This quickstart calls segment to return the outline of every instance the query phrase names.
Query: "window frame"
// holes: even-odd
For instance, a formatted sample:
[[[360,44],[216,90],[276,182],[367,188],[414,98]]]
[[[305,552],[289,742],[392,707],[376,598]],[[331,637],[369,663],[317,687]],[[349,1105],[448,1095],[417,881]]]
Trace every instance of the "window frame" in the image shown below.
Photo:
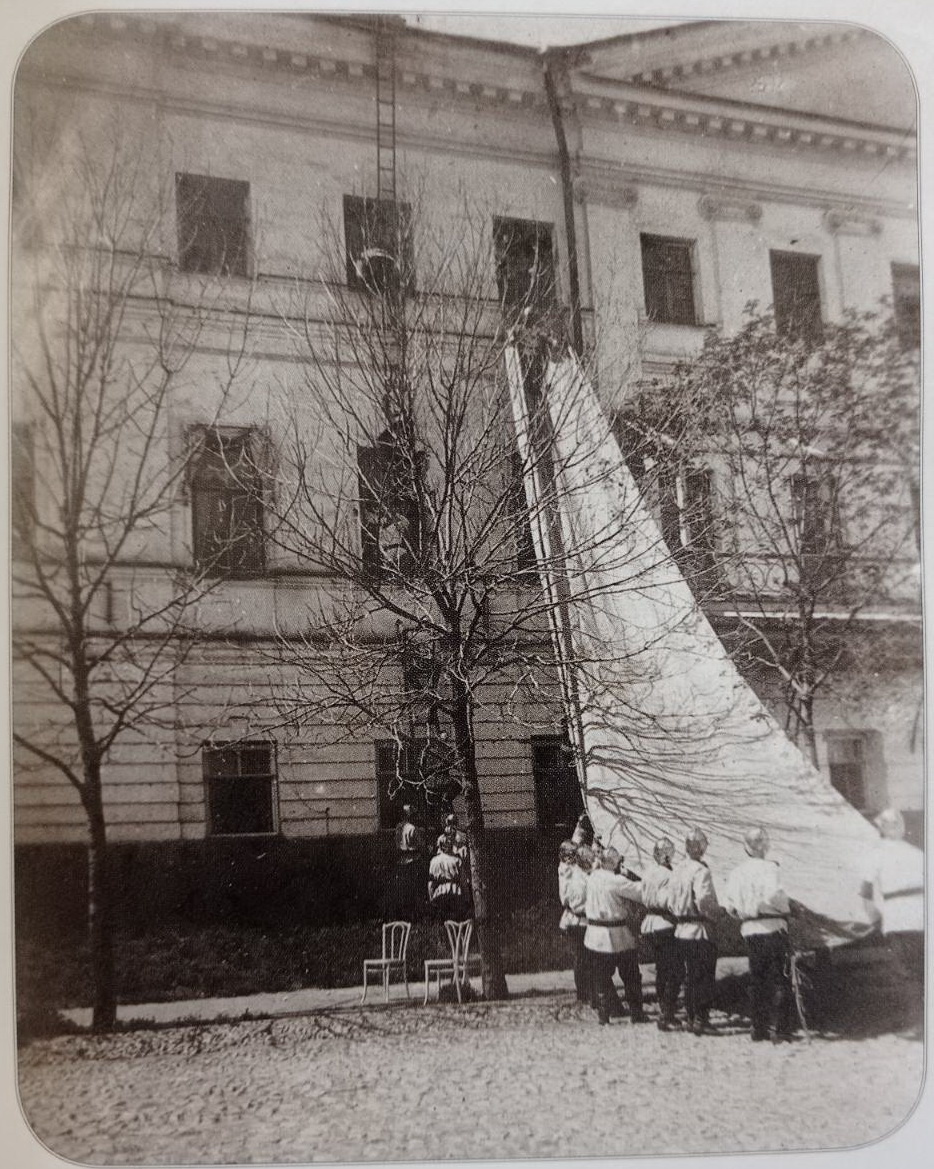
[[[554,222],[504,216],[493,216],[493,242],[495,277],[498,300],[505,319],[510,323],[516,322],[527,308],[530,324],[555,312],[559,304],[558,269]],[[534,274],[521,294],[511,295],[510,288],[518,288],[519,281],[511,280],[518,268],[510,269],[509,262],[513,239],[519,239],[523,248],[529,250],[534,259],[527,271]],[[542,255],[548,255],[544,263],[538,262]]]
[[[348,288],[361,293],[392,298],[413,296],[416,291],[416,282],[411,205],[405,201],[381,199],[374,197],[345,194],[343,200],[345,275]],[[368,269],[372,278],[369,282],[358,267],[358,256],[362,259],[368,251],[386,261],[381,267]]]
[[[700,324],[697,299],[697,241],[689,238],[666,236],[642,232],[640,236],[640,246],[645,314],[650,323],[694,327]],[[679,254],[685,258],[684,266],[677,268],[661,261],[660,257]]]
[[[892,301],[897,335],[902,346],[908,350],[920,349],[922,334],[920,267],[916,264],[892,262],[890,266],[892,285]]]
[[[251,189],[249,181],[187,172],[176,172],[175,183],[178,270],[191,274],[249,278],[252,270]],[[224,199],[239,204],[234,215],[224,214]],[[236,239],[232,257],[225,236]]]
[[[434,773],[423,774],[420,761],[425,757],[424,753],[433,748],[439,752],[440,774],[457,769],[454,748],[441,740],[426,734],[407,735],[403,739],[391,738],[374,740],[374,772],[377,830],[381,832],[392,830],[400,820],[402,807],[407,804],[415,808],[415,818],[426,826],[438,819],[448,810],[453,794],[450,787],[439,786],[433,800],[429,795],[428,780]],[[399,785],[393,790],[393,783]]]
[[[833,789],[857,810],[865,814],[869,809],[869,795],[870,781],[868,767],[868,759],[872,732],[858,730],[824,732],[828,776]],[[840,768],[850,769],[858,767],[859,803],[852,799],[853,780],[851,776],[844,778],[840,776]],[[848,746],[857,746],[856,759],[832,759],[833,754]]]
[[[550,733],[530,736],[530,763],[535,802],[536,827],[541,831],[553,831],[559,828],[571,828],[584,808],[579,779],[573,759],[573,751],[567,735]],[[567,790],[563,789],[549,801],[546,797],[544,772],[553,775],[558,774],[558,768],[538,766],[537,752],[545,749],[560,751],[563,765],[559,777],[562,784],[568,784]],[[545,815],[551,805],[556,809],[577,809],[569,812],[568,819],[551,819]]]
[[[201,754],[202,778],[205,806],[205,836],[212,838],[268,837],[278,835],[280,827],[277,744],[274,739],[215,741],[202,744]],[[216,784],[234,784],[241,780],[252,781],[268,781],[268,796],[269,826],[239,831],[214,827],[218,813],[212,787]],[[245,773],[241,770],[225,774],[209,774],[209,756],[227,752],[235,754],[239,763],[245,753],[268,749],[268,770]]]
[[[417,486],[410,497],[392,490],[392,484],[386,485],[392,473],[392,465],[379,467],[381,461],[392,462],[396,449],[392,434],[388,429],[378,437],[375,445],[357,444],[358,510],[361,567],[365,578],[376,586],[392,573],[401,581],[416,574],[424,546],[423,520]],[[384,528],[383,513],[404,527],[398,565],[394,567],[387,563],[381,540]],[[424,458],[419,458],[422,468],[416,467],[416,474],[423,474]],[[396,504],[389,512],[389,502]]]
[[[10,547],[11,559],[20,560],[27,558],[29,550],[36,538],[37,514],[35,439],[35,428],[31,422],[13,420],[10,429],[10,464],[9,471],[10,493]]]
[[[802,340],[813,345],[821,343],[824,335],[824,303],[821,254],[774,249],[769,249],[769,256],[773,314],[777,333],[792,340]],[[800,280],[792,282],[792,288],[786,283],[788,270],[798,268],[798,277],[807,270],[810,287],[801,297]]]
[[[265,575],[267,570],[263,484],[259,455],[260,433],[255,427],[228,427],[194,426],[189,429],[189,448],[186,480],[191,521],[191,556],[193,565],[210,577],[235,580],[257,579]],[[239,505],[254,513],[242,527],[242,531],[225,540],[210,540],[212,528],[206,521],[211,509],[201,505],[206,496],[226,496],[231,517]],[[199,481],[199,476],[227,473],[233,477],[236,460],[229,460],[224,448],[227,443],[239,443],[249,454],[248,474],[253,483],[240,485],[235,480],[227,487]],[[248,537],[242,541],[246,552],[234,562],[228,559],[231,550],[244,534]],[[212,553],[207,551],[208,541],[219,549]],[[214,460],[214,467],[204,466],[208,459]],[[217,451],[209,450],[216,443]]]

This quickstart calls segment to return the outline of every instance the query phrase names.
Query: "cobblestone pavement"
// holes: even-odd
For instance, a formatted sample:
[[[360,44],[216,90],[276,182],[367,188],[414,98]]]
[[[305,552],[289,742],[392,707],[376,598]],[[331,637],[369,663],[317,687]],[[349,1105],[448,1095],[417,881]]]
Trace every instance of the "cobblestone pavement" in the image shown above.
[[[64,1036],[32,1043],[20,1053],[19,1080],[23,1110],[38,1138],[59,1156],[92,1163],[246,1163],[351,1160],[535,1157],[837,1148],[873,1141],[895,1128],[909,1113],[922,1081],[922,1043],[892,1033],[861,1039],[817,1039],[779,1046],[752,1044],[737,1020],[715,1017],[720,1034],[703,1038],[617,1021],[601,1029],[590,1013],[565,995],[496,1004],[409,1006],[350,1010],[297,1018],[190,1026],[104,1036]]]

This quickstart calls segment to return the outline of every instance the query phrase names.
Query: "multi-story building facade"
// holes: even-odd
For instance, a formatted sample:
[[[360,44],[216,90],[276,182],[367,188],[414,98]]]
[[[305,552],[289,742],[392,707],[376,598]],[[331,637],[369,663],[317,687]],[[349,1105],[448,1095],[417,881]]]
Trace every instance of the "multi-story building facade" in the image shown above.
[[[203,325],[171,402],[166,461],[199,434],[183,490],[113,582],[115,612],[169,565],[212,560],[225,578],[197,606],[204,639],[166,683],[170,710],[159,735],[117,741],[105,762],[104,789],[108,832],[150,873],[238,842],[241,880],[257,880],[274,839],[305,857],[337,840],[371,841],[394,820],[392,743],[270,731],[257,697],[269,681],[266,648],[319,586],[264,534],[264,511],[235,467],[252,442],[277,445],[276,403],[301,397],[306,359],[294,347],[296,313],[284,308],[300,288],[309,345],[328,344],[321,325],[335,279],[333,237],[349,255],[344,281],[362,280],[354,259],[367,217],[380,200],[424,210],[411,223],[417,286],[420,226],[428,219],[465,231],[465,206],[490,258],[484,294],[495,314],[506,267],[545,266],[592,355],[601,398],[611,416],[637,387],[697,351],[709,326],[736,331],[749,300],[783,311],[790,289],[826,321],[892,296],[909,345],[920,337],[913,90],[903,63],[881,38],[849,26],[766,23],[684,25],[542,55],[513,45],[436,35],[368,20],[291,15],[173,15],[79,17],[49,29],[29,49],[18,72],[16,144],[20,157],[40,162],[43,142],[88,143],[102,159],[113,125],[136,147],[139,176],[163,193],[150,243],[178,311],[198,303]],[[905,587],[862,621],[902,640],[901,667],[876,685],[857,678],[817,710],[819,761],[828,779],[866,812],[892,803],[919,814],[922,802],[920,617],[915,592]],[[561,749],[559,707],[546,704],[505,724],[493,718],[477,727],[479,776],[489,828],[532,832],[567,820],[574,780]],[[85,813],[67,779],[33,761],[16,772],[14,829],[22,853],[44,870],[49,851],[82,844]],[[42,469],[31,465],[25,435],[41,423],[21,385],[14,393],[17,475],[36,475],[37,509],[42,507]],[[33,733],[57,717],[25,671],[14,694],[14,724]],[[132,343],[139,343],[159,303],[155,296],[126,317]],[[249,352],[248,373],[231,380],[231,343]],[[34,623],[36,612],[20,602],[13,620]],[[843,77],[872,76],[872,87],[845,83]]]

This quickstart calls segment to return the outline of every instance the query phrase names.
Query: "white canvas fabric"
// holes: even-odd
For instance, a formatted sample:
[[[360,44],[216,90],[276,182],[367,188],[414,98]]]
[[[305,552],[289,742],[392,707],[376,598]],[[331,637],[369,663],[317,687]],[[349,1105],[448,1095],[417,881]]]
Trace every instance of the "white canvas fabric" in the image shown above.
[[[743,836],[751,827],[766,827],[788,896],[810,909],[808,919],[823,941],[855,936],[869,927],[860,893],[867,849],[878,839],[873,828],[798,751],[738,672],[667,551],[657,525],[629,471],[597,397],[573,358],[549,366],[545,386],[553,434],[564,562],[572,597],[586,580],[589,602],[557,609],[553,637],[565,664],[562,674],[570,725],[577,728],[584,762],[581,772],[585,803],[599,838],[622,851],[628,866],[638,870],[650,859],[652,843],[664,833],[679,844],[695,824],[709,836],[708,862],[716,882],[744,859]],[[507,365],[520,454],[529,459],[529,420],[518,352],[509,350]],[[541,564],[554,564],[548,524],[532,525]],[[541,499],[540,474],[527,476],[528,499]],[[550,572],[544,586],[556,591],[560,584]]]

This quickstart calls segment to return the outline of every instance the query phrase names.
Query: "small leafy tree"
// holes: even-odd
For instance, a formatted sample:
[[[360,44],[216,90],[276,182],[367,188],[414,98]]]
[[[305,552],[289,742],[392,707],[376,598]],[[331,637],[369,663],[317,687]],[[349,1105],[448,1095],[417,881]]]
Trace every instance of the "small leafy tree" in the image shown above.
[[[684,485],[701,469],[710,468],[717,488],[715,506],[696,519],[696,541],[706,556],[705,570],[694,577],[699,599],[717,613],[741,665],[755,678],[777,681],[787,714],[786,729],[817,764],[813,703],[860,655],[860,620],[878,605],[897,614],[916,602],[915,514],[912,505],[918,470],[918,362],[888,313],[850,313],[842,323],[796,331],[776,328],[772,316],[750,307],[743,327],[732,337],[711,331],[697,359],[680,366],[670,379],[645,387],[625,416],[630,454],[664,504],[677,484],[685,507]]]

